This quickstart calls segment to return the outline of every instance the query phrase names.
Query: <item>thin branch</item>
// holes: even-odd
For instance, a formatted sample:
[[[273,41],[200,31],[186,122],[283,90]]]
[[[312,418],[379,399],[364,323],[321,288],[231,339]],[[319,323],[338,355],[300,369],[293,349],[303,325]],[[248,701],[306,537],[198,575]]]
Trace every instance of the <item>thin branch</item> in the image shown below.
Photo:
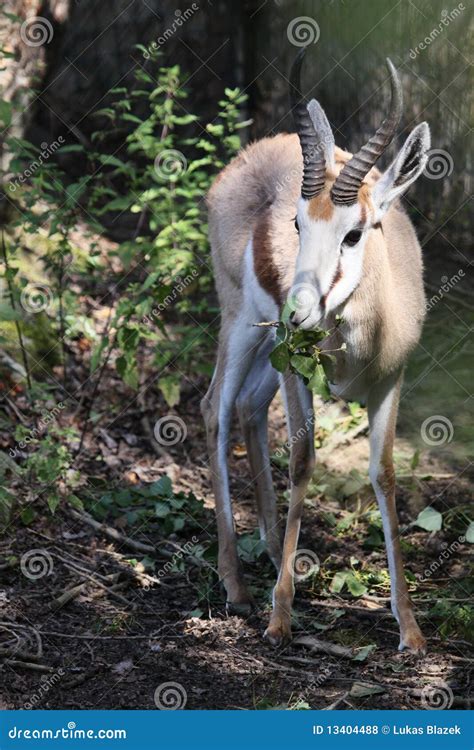
[[[25,347],[21,329],[20,322],[16,319],[14,321],[21,350],[24,367],[26,375],[29,393],[31,391],[32,385],[26,349]],[[9,272],[10,270],[5,240],[4,232],[2,229],[2,249],[5,266],[5,274],[9,291],[11,304],[13,310],[16,311],[16,306],[14,297],[14,293]]]
[[[112,527],[97,521],[85,512],[80,512],[71,508],[67,511],[72,517],[89,525],[97,531],[99,531],[114,541],[126,545],[135,551],[147,554],[155,554],[155,547],[134,540],[122,534]]]
[[[89,419],[92,409],[104,372],[116,343],[117,337],[117,330],[112,338],[107,351],[91,394],[85,417],[80,439],[79,446],[76,453],[75,458],[79,456],[82,451],[85,436],[87,432]]]

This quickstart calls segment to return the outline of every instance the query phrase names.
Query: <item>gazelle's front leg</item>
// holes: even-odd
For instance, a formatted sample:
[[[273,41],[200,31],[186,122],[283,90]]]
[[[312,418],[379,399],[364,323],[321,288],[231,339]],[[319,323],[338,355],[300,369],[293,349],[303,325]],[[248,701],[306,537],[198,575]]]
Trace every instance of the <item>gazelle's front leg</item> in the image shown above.
[[[400,650],[407,648],[417,652],[425,652],[426,643],[416,621],[406,582],[399,537],[399,529],[395,499],[395,477],[393,463],[393,447],[401,382],[401,375],[399,374],[374,386],[370,392],[368,402],[368,411],[370,430],[370,477],[377,499],[382,518],[391,584],[391,599],[392,611],[399,624],[400,630]]]
[[[280,571],[273,595],[273,610],[265,636],[271,644],[277,646],[291,638],[291,610],[294,597],[294,560],[298,542],[302,512],[308,483],[311,477],[314,466],[314,421],[312,407],[312,393],[307,390],[300,378],[292,374],[286,374],[284,381],[284,392],[286,403],[288,430],[291,448],[290,463],[290,472],[291,490]]]
[[[227,607],[230,612],[246,614],[250,611],[251,598],[245,584],[237,550],[237,545],[229,486],[227,458],[229,435],[232,413],[236,398],[255,357],[262,338],[261,329],[254,328],[242,314],[239,319],[223,319],[221,328],[216,369],[208,392],[200,404],[206,426],[209,461],[216,507],[216,516],[218,536],[218,570],[220,579],[225,588],[227,597]]]

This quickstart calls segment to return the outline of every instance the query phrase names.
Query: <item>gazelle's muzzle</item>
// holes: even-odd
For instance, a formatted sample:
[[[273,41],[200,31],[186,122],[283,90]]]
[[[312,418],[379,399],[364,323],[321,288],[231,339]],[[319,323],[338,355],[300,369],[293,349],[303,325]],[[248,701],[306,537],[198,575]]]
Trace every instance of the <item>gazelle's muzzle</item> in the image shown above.
[[[321,320],[324,314],[321,296],[314,285],[307,283],[299,283],[291,288],[288,298],[288,304],[291,310],[289,318],[290,322],[293,326],[307,330],[316,327]]]

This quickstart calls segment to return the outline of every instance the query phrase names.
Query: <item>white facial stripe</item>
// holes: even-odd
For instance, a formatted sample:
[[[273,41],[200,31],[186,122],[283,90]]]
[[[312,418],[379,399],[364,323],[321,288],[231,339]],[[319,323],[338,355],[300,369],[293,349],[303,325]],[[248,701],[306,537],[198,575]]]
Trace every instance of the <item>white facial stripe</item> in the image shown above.
[[[298,290],[305,289],[306,294],[301,296],[301,303],[295,313],[293,322],[305,329],[315,327],[323,317],[344,303],[359,284],[362,273],[363,252],[366,237],[362,236],[360,240],[352,247],[342,245],[343,240],[350,231],[361,231],[361,210],[358,204],[348,207],[335,206],[332,216],[328,220],[311,218],[308,214],[309,201],[300,200],[298,207],[298,223],[300,231],[300,246],[292,291],[293,298],[298,294]]]

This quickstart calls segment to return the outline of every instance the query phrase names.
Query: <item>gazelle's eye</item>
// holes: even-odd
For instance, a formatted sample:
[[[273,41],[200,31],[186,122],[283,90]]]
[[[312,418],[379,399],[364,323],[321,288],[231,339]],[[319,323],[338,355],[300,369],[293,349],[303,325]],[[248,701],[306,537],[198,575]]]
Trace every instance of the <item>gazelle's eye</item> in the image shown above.
[[[362,234],[363,233],[359,230],[354,230],[350,232],[344,237],[343,244],[350,246],[354,246],[360,241]]]
[[[294,221],[294,225],[297,232],[299,233],[299,227],[297,217],[295,217]]]

